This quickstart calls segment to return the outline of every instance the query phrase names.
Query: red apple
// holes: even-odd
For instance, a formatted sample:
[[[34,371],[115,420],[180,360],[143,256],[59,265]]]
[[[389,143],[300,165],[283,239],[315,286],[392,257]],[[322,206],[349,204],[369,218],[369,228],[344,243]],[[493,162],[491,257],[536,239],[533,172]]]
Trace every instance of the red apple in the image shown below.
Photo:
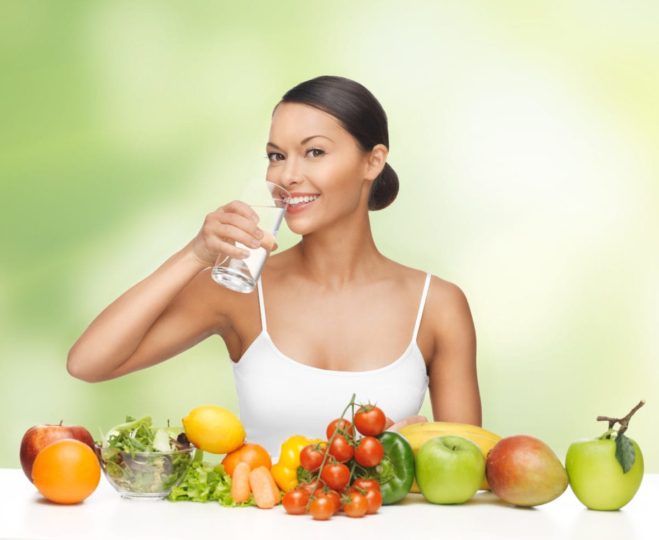
[[[563,493],[568,485],[567,473],[556,455],[548,445],[536,438],[524,435],[518,435],[501,439],[489,452],[486,461],[486,477],[491,489],[498,497],[507,502],[519,506],[535,506],[549,502]]]
[[[33,463],[38,453],[47,445],[55,441],[67,438],[76,439],[88,445],[94,451],[94,441],[91,435],[87,429],[81,426],[66,426],[61,423],[54,425],[47,424],[34,426],[27,430],[22,439],[20,449],[20,459],[23,470],[27,477],[32,481],[32,471]]]

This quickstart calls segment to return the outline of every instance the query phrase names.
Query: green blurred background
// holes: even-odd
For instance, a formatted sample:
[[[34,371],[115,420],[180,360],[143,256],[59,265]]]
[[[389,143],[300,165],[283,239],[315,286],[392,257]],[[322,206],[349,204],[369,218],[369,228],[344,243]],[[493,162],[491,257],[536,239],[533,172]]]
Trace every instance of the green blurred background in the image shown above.
[[[151,2],[115,1],[3,2],[0,23],[0,156],[2,256],[0,270],[0,401],[6,435],[0,444],[0,467],[17,467],[20,437],[33,424],[59,422],[86,425],[96,435],[130,414],[177,422],[193,406],[211,402],[238,410],[230,363],[221,339],[213,337],[165,364],[109,382],[92,385],[72,379],[64,369],[68,349],[91,321],[112,300],[148,274],[196,234],[206,213],[238,195],[242,182],[263,176],[270,111],[283,93],[297,83],[324,73],[358,79],[378,97],[390,117],[391,162],[402,180],[397,204],[373,217],[375,238],[385,255],[458,283],[469,297],[479,339],[479,372],[486,428],[506,435],[528,433],[546,440],[562,458],[571,440],[598,435],[607,427],[594,421],[597,414],[622,416],[643,397],[649,400],[629,429],[645,451],[647,471],[659,472],[656,389],[659,381],[659,181],[659,43],[656,38],[657,2],[571,1],[409,1]],[[279,246],[288,247],[297,239],[285,230]]]

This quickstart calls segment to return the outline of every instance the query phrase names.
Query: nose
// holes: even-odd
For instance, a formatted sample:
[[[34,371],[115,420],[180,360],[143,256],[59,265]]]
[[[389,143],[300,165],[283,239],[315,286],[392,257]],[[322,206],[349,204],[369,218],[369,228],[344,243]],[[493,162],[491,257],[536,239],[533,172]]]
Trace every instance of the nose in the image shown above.
[[[289,157],[286,161],[280,176],[280,184],[289,191],[303,181],[303,173],[301,165],[297,159]]]

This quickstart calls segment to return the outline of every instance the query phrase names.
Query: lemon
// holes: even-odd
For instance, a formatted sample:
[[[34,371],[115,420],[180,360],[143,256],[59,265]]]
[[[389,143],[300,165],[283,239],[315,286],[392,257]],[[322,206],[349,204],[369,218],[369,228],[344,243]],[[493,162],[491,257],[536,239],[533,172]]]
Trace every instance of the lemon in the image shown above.
[[[204,451],[217,454],[225,454],[237,449],[243,444],[245,437],[245,430],[238,417],[227,409],[214,405],[203,405],[192,409],[182,421],[186,436],[196,447]]]

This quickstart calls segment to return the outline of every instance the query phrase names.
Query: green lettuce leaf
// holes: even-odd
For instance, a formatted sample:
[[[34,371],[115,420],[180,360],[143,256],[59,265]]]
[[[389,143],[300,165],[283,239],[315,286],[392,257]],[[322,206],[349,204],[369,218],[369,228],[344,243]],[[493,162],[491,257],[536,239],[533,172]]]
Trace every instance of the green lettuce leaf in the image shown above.
[[[202,502],[216,501],[223,506],[235,507],[242,506],[256,506],[252,496],[244,503],[236,503],[231,496],[231,477],[226,473],[221,465],[213,465],[196,458],[190,466],[182,482],[173,488],[167,499],[173,502],[181,501]]]

